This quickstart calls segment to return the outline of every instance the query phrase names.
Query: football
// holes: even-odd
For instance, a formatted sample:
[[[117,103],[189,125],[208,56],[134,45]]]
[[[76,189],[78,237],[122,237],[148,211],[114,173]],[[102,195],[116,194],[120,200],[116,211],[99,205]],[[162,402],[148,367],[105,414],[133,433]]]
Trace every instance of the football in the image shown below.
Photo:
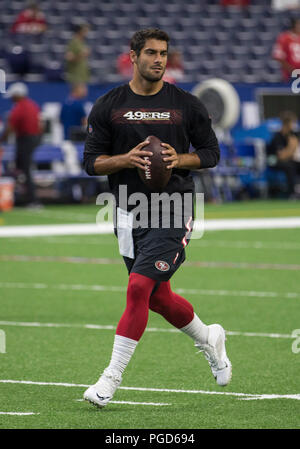
[[[161,153],[164,148],[161,145],[161,141],[157,137],[153,136],[149,136],[144,140],[149,140],[149,144],[143,147],[143,150],[149,151],[154,154],[151,156],[145,156],[142,158],[151,160],[151,165],[148,166],[146,170],[138,168],[138,172],[140,177],[144,184],[148,187],[150,191],[155,192],[161,192],[165,188],[169,181],[171,176],[172,170],[166,168],[169,163],[163,160],[164,155]]]

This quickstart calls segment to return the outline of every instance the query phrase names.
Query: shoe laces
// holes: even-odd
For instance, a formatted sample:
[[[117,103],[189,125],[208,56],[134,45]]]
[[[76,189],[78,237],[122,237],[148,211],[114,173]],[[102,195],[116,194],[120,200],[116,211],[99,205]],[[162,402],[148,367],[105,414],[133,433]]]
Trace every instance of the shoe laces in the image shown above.
[[[109,370],[105,369],[102,375],[109,380],[116,384],[118,384],[121,382],[122,378],[119,372],[113,370]]]
[[[208,362],[211,367],[216,370],[219,369],[218,362],[218,357],[217,355],[214,347],[208,344],[200,344],[202,345],[195,344],[196,347],[199,348],[198,354],[203,352],[204,356]]]

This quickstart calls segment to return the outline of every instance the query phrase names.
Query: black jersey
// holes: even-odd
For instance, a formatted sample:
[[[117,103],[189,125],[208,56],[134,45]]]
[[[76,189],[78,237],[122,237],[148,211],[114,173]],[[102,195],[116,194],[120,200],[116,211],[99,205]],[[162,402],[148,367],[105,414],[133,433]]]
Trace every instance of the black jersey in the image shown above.
[[[95,159],[101,155],[108,155],[112,156],[127,153],[150,135],[154,135],[163,142],[169,144],[179,153],[189,153],[191,144],[201,161],[201,168],[215,167],[219,160],[220,152],[217,140],[211,125],[211,121],[203,104],[193,95],[171,84],[165,82],[162,88],[157,94],[148,96],[138,95],[133,92],[128,84],[115,88],[97,100],[90,113],[88,121],[83,163],[86,171],[89,175],[96,175],[94,168]],[[118,185],[126,185],[128,196],[136,192],[141,192],[148,195],[149,191],[140,179],[137,169],[127,168],[108,176],[110,187],[118,202]],[[175,168],[164,191],[170,194],[177,192],[182,193],[194,191],[194,184],[189,170]]]

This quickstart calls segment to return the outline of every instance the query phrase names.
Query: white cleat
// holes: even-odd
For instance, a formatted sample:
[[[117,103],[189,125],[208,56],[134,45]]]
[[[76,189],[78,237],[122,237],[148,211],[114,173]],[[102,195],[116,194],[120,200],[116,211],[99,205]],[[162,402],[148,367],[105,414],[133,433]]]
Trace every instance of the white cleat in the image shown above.
[[[195,346],[200,349],[200,352],[203,352],[211,368],[211,370],[215,378],[218,385],[222,386],[226,386],[230,382],[232,375],[232,367],[231,363],[226,354],[225,343],[226,338],[224,329],[218,324],[213,324],[208,326],[208,343],[206,344],[195,343]]]
[[[105,369],[103,373],[99,379],[97,383],[89,387],[84,393],[83,398],[93,404],[100,408],[105,407],[112,398],[116,390],[120,384],[122,380],[120,373],[116,371]]]

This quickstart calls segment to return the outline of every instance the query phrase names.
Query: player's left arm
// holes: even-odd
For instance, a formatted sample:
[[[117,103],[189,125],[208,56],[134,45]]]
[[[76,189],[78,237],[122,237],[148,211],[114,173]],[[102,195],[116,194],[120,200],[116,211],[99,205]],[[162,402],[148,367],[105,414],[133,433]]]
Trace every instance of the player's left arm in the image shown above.
[[[161,153],[165,155],[164,160],[171,163],[167,167],[168,169],[175,168],[191,170],[209,168],[216,166],[220,158],[220,151],[217,139],[211,125],[211,120],[204,105],[194,96],[190,96],[191,104],[190,102],[189,133],[190,141],[194,149],[194,151],[190,153],[177,153],[173,147],[166,143],[161,144],[164,148]]]
[[[186,169],[190,170],[199,169],[201,164],[198,155],[194,152],[186,154],[185,153],[181,154],[177,153],[175,149],[170,145],[162,142],[161,146],[165,148],[162,150],[162,154],[165,155],[164,160],[170,163],[167,167],[167,169],[177,168],[182,169]]]

